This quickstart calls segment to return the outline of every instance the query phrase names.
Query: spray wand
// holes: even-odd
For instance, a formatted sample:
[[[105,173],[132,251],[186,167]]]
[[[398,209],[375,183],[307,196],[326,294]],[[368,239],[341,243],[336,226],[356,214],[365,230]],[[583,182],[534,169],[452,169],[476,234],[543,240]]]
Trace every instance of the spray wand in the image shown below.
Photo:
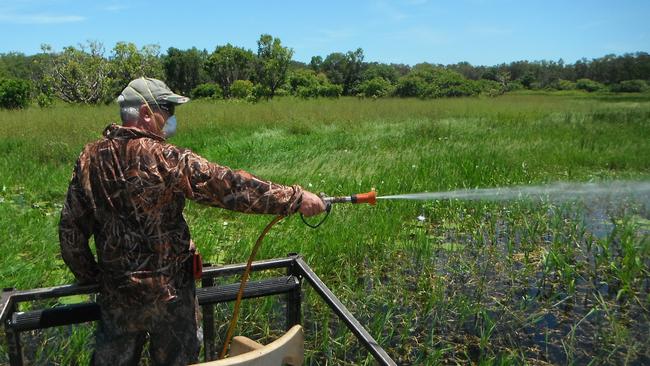
[[[312,224],[306,221],[302,213],[300,215],[303,222],[308,226],[315,229],[325,222],[331,210],[332,205],[336,203],[349,203],[356,204],[367,203],[371,205],[375,205],[377,197],[375,189],[371,191],[366,193],[360,193],[348,196],[344,196],[332,197],[327,196],[323,193],[320,194],[321,198],[325,204],[326,208],[326,214],[321,221],[316,224]]]

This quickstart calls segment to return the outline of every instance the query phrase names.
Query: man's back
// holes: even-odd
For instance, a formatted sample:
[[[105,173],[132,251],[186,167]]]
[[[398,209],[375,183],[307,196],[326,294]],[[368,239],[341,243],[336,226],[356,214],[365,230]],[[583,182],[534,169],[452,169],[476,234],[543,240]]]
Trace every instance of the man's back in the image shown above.
[[[187,263],[191,256],[189,231],[182,214],[185,199],[184,194],[178,187],[178,166],[181,150],[164,143],[161,138],[142,130],[111,125],[105,132],[105,138],[87,145],[79,158],[71,188],[71,194],[78,196],[71,202],[79,202],[78,207],[68,207],[74,216],[84,216],[83,223],[95,236],[102,292],[113,301],[132,303],[141,303],[172,300],[176,295],[176,289],[190,279]]]

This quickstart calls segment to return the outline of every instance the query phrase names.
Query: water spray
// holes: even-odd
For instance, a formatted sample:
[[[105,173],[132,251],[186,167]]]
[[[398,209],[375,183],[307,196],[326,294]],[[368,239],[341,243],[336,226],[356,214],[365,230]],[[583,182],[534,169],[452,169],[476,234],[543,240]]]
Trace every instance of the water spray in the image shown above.
[[[596,183],[558,183],[535,186],[521,186],[474,189],[463,189],[451,191],[414,193],[382,196],[376,198],[380,200],[417,200],[426,201],[455,199],[468,201],[473,200],[502,201],[526,199],[531,200],[547,200],[559,202],[580,199],[590,199],[598,197],[637,197],[647,201],[647,196],[650,192],[650,182],[638,181],[612,181]]]
[[[650,182],[644,181],[608,181],[610,182],[586,183],[565,183],[561,182],[552,184],[535,186],[521,186],[474,189],[464,189],[449,191],[413,193],[378,196],[375,190],[365,193],[361,193],[348,196],[331,197],[321,194],[321,198],[326,206],[326,216],[317,224],[311,224],[302,218],[306,225],[313,228],[320,226],[327,218],[333,204],[338,203],[350,203],[354,204],[365,203],[375,205],[378,200],[406,200],[425,201],[448,200],[462,200],[466,201],[479,200],[492,201],[525,200],[538,200],[556,202],[563,202],[575,200],[590,200],[606,198],[610,200],[616,200],[625,197],[632,197],[649,207]],[[423,222],[423,214],[417,219]]]

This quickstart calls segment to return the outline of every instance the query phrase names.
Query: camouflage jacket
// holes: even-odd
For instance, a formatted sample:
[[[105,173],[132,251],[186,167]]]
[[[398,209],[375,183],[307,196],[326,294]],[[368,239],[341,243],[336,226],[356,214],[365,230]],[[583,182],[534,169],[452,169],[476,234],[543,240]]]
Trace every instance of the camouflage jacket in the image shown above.
[[[105,129],[103,139],[85,146],[77,161],[61,215],[59,234],[62,257],[80,283],[100,282],[102,294],[113,301],[136,304],[154,301],[168,301],[174,299],[178,288],[186,285],[191,279],[191,271],[188,267],[192,253],[189,228],[182,214],[185,198],[204,204],[248,213],[291,214],[297,210],[301,202],[302,190],[300,186],[283,186],[262,180],[244,171],[237,171],[212,163],[191,151],[166,143],[163,138],[147,131],[112,124]],[[97,260],[89,248],[89,239],[94,234]]]

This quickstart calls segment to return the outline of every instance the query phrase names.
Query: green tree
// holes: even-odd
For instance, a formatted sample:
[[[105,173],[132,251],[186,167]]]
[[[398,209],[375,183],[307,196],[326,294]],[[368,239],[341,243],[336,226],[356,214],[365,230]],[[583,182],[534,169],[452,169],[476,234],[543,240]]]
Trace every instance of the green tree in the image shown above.
[[[497,68],[492,66],[493,67],[488,67],[483,71],[481,75],[481,79],[491,80],[493,81],[497,81]]]
[[[205,70],[205,66],[208,58],[208,54],[206,50],[199,50],[195,47],[186,50],[182,50],[172,47],[167,50],[167,54],[161,59],[167,85],[173,90],[184,95],[189,95],[194,88],[208,80],[208,76]]]
[[[320,56],[312,56],[312,57],[309,64],[310,69],[317,73],[321,71],[321,67],[323,62],[323,58]]]
[[[282,46],[280,39],[267,34],[263,34],[258,41],[258,49],[256,63],[256,81],[269,93],[268,97],[273,97],[277,88],[284,84],[286,80],[288,68],[293,54],[293,50],[289,48]]]
[[[46,69],[51,62],[50,59],[51,55],[43,53],[27,56],[21,53],[14,52],[10,52],[5,54],[0,54],[0,78],[22,79],[30,81],[32,87],[31,94],[36,95],[44,92],[48,92],[49,90],[43,81],[46,74]]]
[[[0,77],[8,78],[29,80],[32,76],[32,62],[30,57],[18,52],[10,52],[8,53],[0,54]]]
[[[328,55],[322,62],[320,66],[321,71],[325,73],[328,79],[334,84],[343,86],[345,82],[345,75],[347,71],[347,62],[346,55],[340,52],[336,52]]]
[[[391,84],[395,84],[399,77],[398,71],[392,65],[377,63],[366,64],[365,70],[362,73],[361,80],[366,81],[379,77],[391,83]]]
[[[361,77],[363,69],[363,61],[364,57],[362,48],[359,48],[354,51],[349,51],[345,54],[338,52],[328,55],[322,63],[321,68],[331,82],[342,86],[344,95],[351,95],[357,84],[361,81]]]
[[[25,108],[29,105],[30,95],[30,90],[31,88],[29,84],[26,80],[16,79],[0,79],[0,108],[13,109]]]
[[[104,47],[100,42],[89,42],[85,45],[80,45],[79,49],[72,46],[67,47],[59,54],[53,54],[50,46],[42,45],[43,52],[51,54],[51,64],[48,68],[45,84],[50,85],[55,95],[66,102],[92,104],[109,100],[109,93],[111,81],[109,77],[110,73],[110,64],[104,56]]]
[[[210,77],[220,85],[225,97],[231,97],[230,87],[237,80],[248,80],[253,70],[254,56],[253,52],[240,47],[236,47],[230,44],[217,47],[213,53],[209,57],[206,63],[206,67]]]
[[[482,68],[473,66],[468,62],[464,61],[453,65],[448,65],[447,68],[455,71],[459,73],[465,77],[465,78],[473,80],[477,80],[481,78],[483,72]]]
[[[140,49],[133,43],[119,42],[114,46],[110,59],[110,71],[109,75],[110,79],[109,96],[110,100],[117,97],[130,81],[143,76],[161,79],[163,76],[162,64],[159,57],[159,46],[155,45],[145,45]]]
[[[534,83],[536,79],[534,73],[531,71],[527,71],[519,80],[523,86],[527,89],[531,89],[531,85]]]

